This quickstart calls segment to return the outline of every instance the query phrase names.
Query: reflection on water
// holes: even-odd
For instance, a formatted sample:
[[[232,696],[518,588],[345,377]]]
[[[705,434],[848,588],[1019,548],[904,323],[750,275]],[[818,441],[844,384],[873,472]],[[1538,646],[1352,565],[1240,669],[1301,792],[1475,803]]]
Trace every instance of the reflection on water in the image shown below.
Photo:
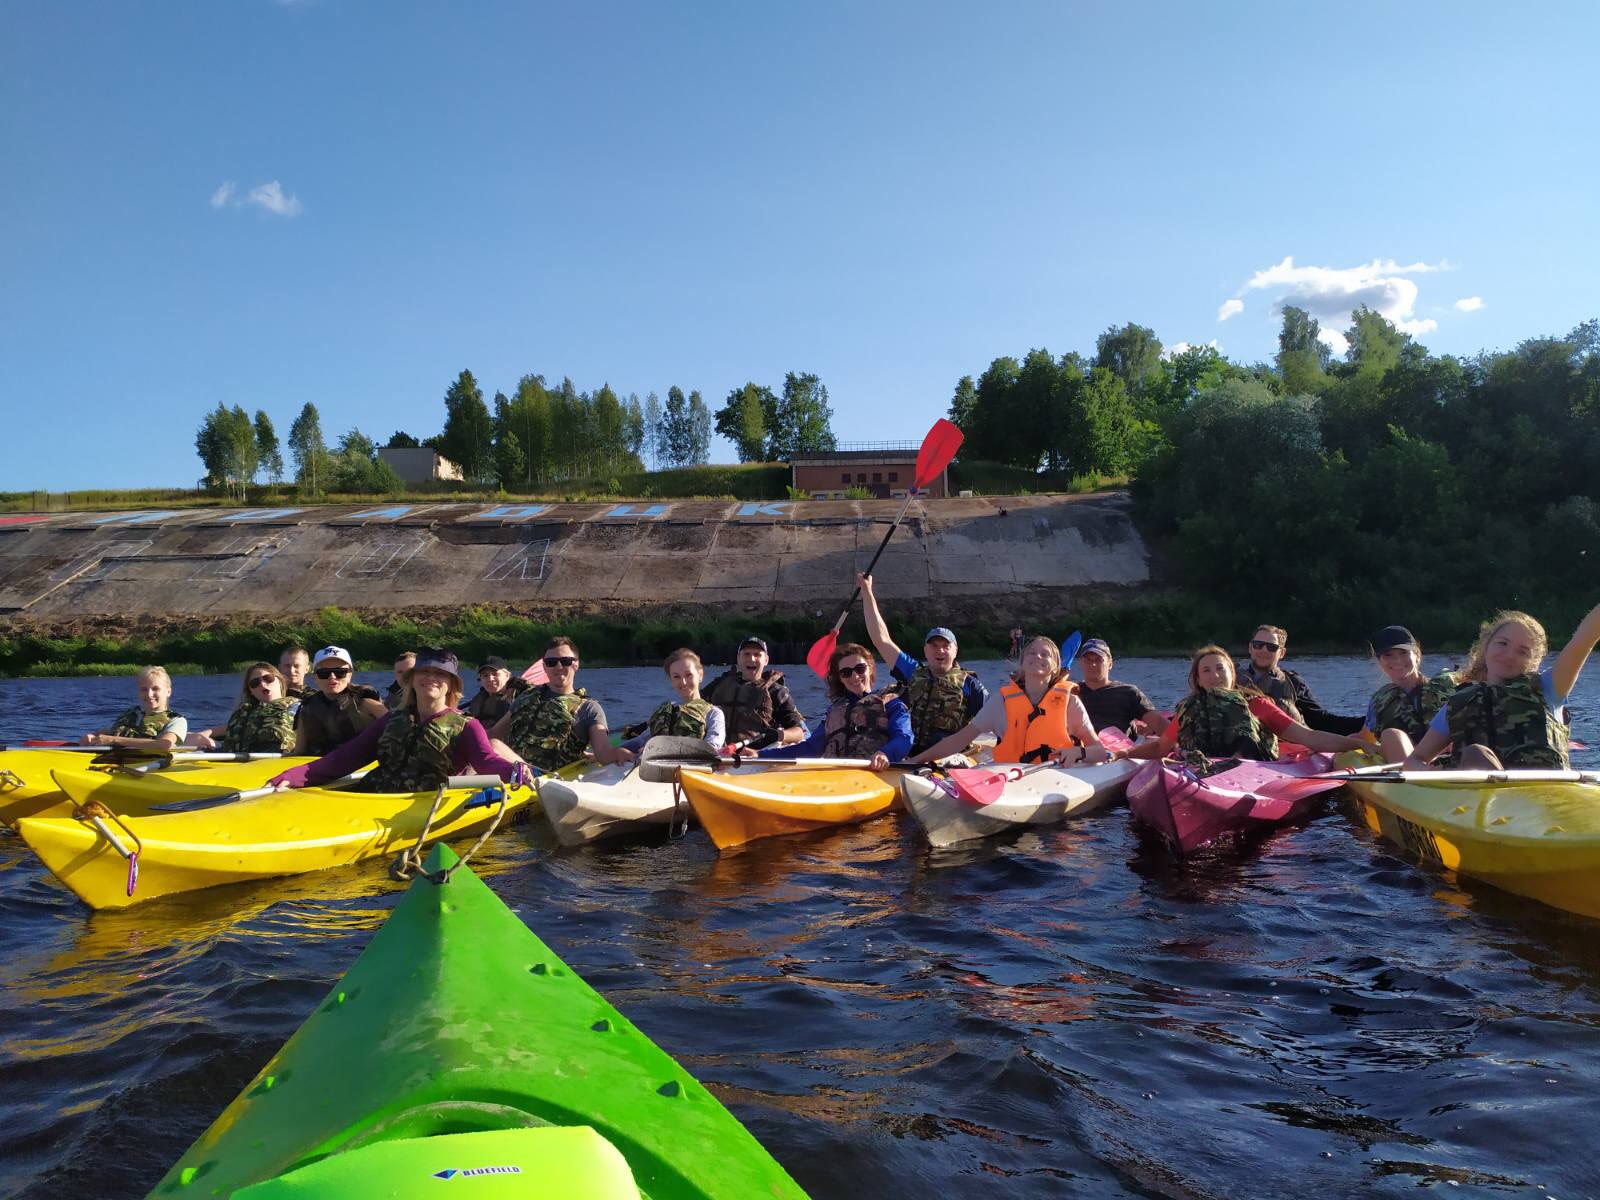
[[[725,1100],[815,1196],[1171,1196],[1409,1195],[1426,1185],[1465,1195],[1600,1195],[1583,1147],[1600,1109],[1600,946],[1595,923],[1408,863],[1333,800],[1303,827],[1178,862],[1138,836],[1124,810],[931,853],[905,815],[717,853],[702,835],[562,851],[539,821],[503,830],[473,864],[544,939]],[[380,862],[90,915],[43,874],[14,836],[0,839],[0,1196],[140,1196],[300,1022],[391,909],[399,893]],[[76,730],[125,705],[125,681],[1,683],[35,736]],[[663,692],[659,671],[585,671],[584,681],[620,719],[648,710]],[[1326,659],[1307,668],[1325,701],[1349,710],[1375,686],[1370,664]],[[1183,664],[1122,662],[1118,671],[1169,703]],[[236,680],[178,680],[190,712],[225,706]]]

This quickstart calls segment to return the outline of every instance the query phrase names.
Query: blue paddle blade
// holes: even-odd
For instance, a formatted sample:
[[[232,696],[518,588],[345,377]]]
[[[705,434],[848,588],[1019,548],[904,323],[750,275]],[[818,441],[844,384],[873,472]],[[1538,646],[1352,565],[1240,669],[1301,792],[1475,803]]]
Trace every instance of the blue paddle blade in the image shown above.
[[[1062,670],[1070,671],[1078,653],[1083,639],[1080,631],[1075,630],[1063,643],[1061,647]]]

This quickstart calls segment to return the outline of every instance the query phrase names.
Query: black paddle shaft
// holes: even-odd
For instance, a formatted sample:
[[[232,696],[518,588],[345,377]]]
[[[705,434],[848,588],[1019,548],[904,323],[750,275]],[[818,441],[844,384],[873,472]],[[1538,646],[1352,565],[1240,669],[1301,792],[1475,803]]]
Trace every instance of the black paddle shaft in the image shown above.
[[[910,504],[916,493],[916,488],[908,493],[902,509],[890,526],[867,567],[861,574],[870,576],[877,562],[883,553],[897,528],[909,510]],[[858,583],[847,601],[834,627],[835,633],[842,628],[861,590]]]

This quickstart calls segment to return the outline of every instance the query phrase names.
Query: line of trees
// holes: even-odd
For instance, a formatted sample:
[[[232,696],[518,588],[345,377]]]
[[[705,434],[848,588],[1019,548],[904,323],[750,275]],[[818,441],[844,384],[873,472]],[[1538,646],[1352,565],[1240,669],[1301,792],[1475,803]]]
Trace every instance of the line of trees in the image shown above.
[[[1021,359],[997,358],[978,379],[961,379],[948,413],[967,435],[962,455],[1027,468],[1134,477],[1133,489],[1145,531],[1168,543],[1184,584],[1222,603],[1290,615],[1315,630],[1405,621],[1407,611],[1478,610],[1479,603],[1540,605],[1600,590],[1600,323],[1589,321],[1562,336],[1527,339],[1511,351],[1464,357],[1435,355],[1370,308],[1352,312],[1344,359],[1335,360],[1314,316],[1293,306],[1284,308],[1277,356],[1272,363],[1236,364],[1209,346],[1167,353],[1151,329],[1130,323],[1100,335],[1093,358],[1035,350]]]

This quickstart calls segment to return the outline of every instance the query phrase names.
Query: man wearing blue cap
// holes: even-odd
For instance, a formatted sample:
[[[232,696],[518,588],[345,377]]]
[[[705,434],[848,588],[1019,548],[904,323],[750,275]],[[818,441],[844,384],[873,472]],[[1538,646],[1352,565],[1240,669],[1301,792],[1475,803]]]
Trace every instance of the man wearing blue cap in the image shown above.
[[[912,754],[917,754],[965,727],[976,715],[988,698],[987,690],[975,674],[957,664],[957,640],[952,630],[941,626],[929,630],[924,643],[925,662],[920,663],[901,650],[890,635],[877,605],[871,575],[857,574],[869,636],[900,687],[900,695],[910,712],[914,739]]]
[[[1150,735],[1158,735],[1165,729],[1166,719],[1137,686],[1113,680],[1110,676],[1113,659],[1108,643],[1098,638],[1091,638],[1082,643],[1078,657],[1084,678],[1077,692],[1096,731],[1112,726],[1127,734],[1134,734],[1133,724],[1138,721]]]

